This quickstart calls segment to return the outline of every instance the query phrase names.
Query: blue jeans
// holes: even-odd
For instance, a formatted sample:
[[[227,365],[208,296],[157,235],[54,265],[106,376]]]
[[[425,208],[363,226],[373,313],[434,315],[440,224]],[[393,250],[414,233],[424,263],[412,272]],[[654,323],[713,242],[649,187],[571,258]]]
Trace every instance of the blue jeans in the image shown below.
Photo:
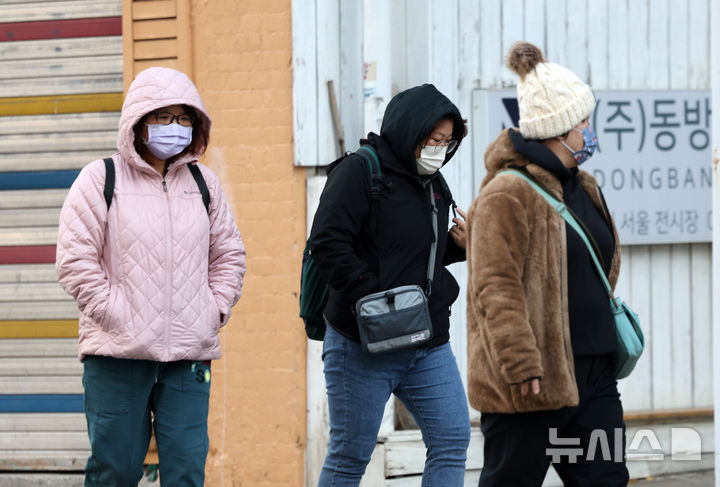
[[[210,384],[210,363],[183,361],[164,363],[142,360],[119,359],[101,356],[87,356],[84,361],[83,383],[84,387],[84,403],[91,449],[85,472],[85,487],[136,487],[143,474],[143,461],[146,455],[151,434],[151,427],[154,427],[158,449],[161,486],[198,487],[204,484],[205,462],[208,450],[207,420]],[[151,410],[154,414],[154,420],[151,424]]]
[[[375,447],[385,405],[393,392],[413,415],[420,428],[427,451],[422,487],[461,487],[464,482],[465,464],[470,435],[470,424],[466,397],[456,362],[449,343],[431,349],[418,348],[373,355],[363,352],[359,343],[346,338],[328,325],[324,340],[323,358],[329,405],[330,427],[330,443],[318,484],[319,487],[358,485]]]

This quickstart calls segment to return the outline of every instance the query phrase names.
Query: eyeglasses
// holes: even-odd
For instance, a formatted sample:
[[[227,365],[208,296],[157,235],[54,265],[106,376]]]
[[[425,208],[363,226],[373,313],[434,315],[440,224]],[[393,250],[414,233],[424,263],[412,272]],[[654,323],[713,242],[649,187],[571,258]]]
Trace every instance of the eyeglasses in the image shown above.
[[[179,115],[175,115],[169,112],[153,112],[148,115],[148,122],[153,124],[168,125],[172,123],[177,120],[178,124],[182,126],[188,127],[193,125],[194,121],[194,117],[192,115],[185,113]]]
[[[448,142],[440,142],[432,139],[430,140],[435,143],[433,145],[427,144],[422,149],[426,149],[430,152],[436,154],[440,153],[444,149],[442,148],[447,148],[447,152],[450,153],[454,151],[458,146],[458,140],[452,140]]]

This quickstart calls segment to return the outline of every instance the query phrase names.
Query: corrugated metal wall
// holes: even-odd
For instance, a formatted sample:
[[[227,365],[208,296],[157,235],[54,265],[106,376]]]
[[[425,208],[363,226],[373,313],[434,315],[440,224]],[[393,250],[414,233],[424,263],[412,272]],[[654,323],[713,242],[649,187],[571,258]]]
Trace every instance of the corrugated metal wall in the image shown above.
[[[122,102],[123,72],[120,0],[7,1],[0,5],[0,429],[0,470],[82,470],[89,451],[82,401],[81,366],[77,359],[77,307],[56,282],[54,267],[58,215],[66,193],[82,165],[115,152],[117,123]]]

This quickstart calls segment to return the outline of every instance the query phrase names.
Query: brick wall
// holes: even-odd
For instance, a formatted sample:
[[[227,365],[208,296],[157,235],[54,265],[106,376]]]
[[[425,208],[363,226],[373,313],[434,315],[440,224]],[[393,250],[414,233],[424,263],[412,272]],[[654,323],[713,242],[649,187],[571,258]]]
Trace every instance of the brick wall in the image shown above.
[[[224,358],[214,364],[210,420],[210,446],[206,486],[302,486],[305,444],[305,339],[297,314],[297,294],[299,290],[299,264],[305,236],[305,171],[293,167],[291,0],[192,0],[190,18],[193,77],[213,120],[210,148],[204,160],[223,180],[248,252],[248,269],[242,298],[235,308],[230,322],[221,334]]]

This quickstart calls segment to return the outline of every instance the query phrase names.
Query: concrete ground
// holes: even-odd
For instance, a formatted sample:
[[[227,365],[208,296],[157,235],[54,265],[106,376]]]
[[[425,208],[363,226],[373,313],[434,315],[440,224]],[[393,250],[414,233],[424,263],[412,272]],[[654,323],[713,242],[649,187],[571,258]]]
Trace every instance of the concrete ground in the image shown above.
[[[82,486],[83,480],[83,475],[50,475],[34,476],[13,474],[0,474],[0,487],[23,487],[27,486],[40,487],[77,487]],[[708,471],[697,473],[690,473],[679,475],[664,476],[646,480],[631,482],[630,487],[714,487],[714,476],[712,471]],[[139,487],[156,487],[159,483],[142,481]]]
[[[82,487],[84,483],[84,475],[80,473],[70,474],[31,474],[23,473],[0,473],[0,487]],[[159,487],[159,482],[150,482],[143,478],[137,487]]]
[[[690,473],[675,475],[663,476],[634,482],[630,484],[633,487],[715,487],[713,471],[704,471],[706,472]]]
[[[0,487],[81,487],[83,483],[83,474],[36,475],[0,473]],[[713,471],[664,476],[632,482],[629,487],[715,487]],[[144,479],[137,487],[159,487],[158,482],[148,482]]]

